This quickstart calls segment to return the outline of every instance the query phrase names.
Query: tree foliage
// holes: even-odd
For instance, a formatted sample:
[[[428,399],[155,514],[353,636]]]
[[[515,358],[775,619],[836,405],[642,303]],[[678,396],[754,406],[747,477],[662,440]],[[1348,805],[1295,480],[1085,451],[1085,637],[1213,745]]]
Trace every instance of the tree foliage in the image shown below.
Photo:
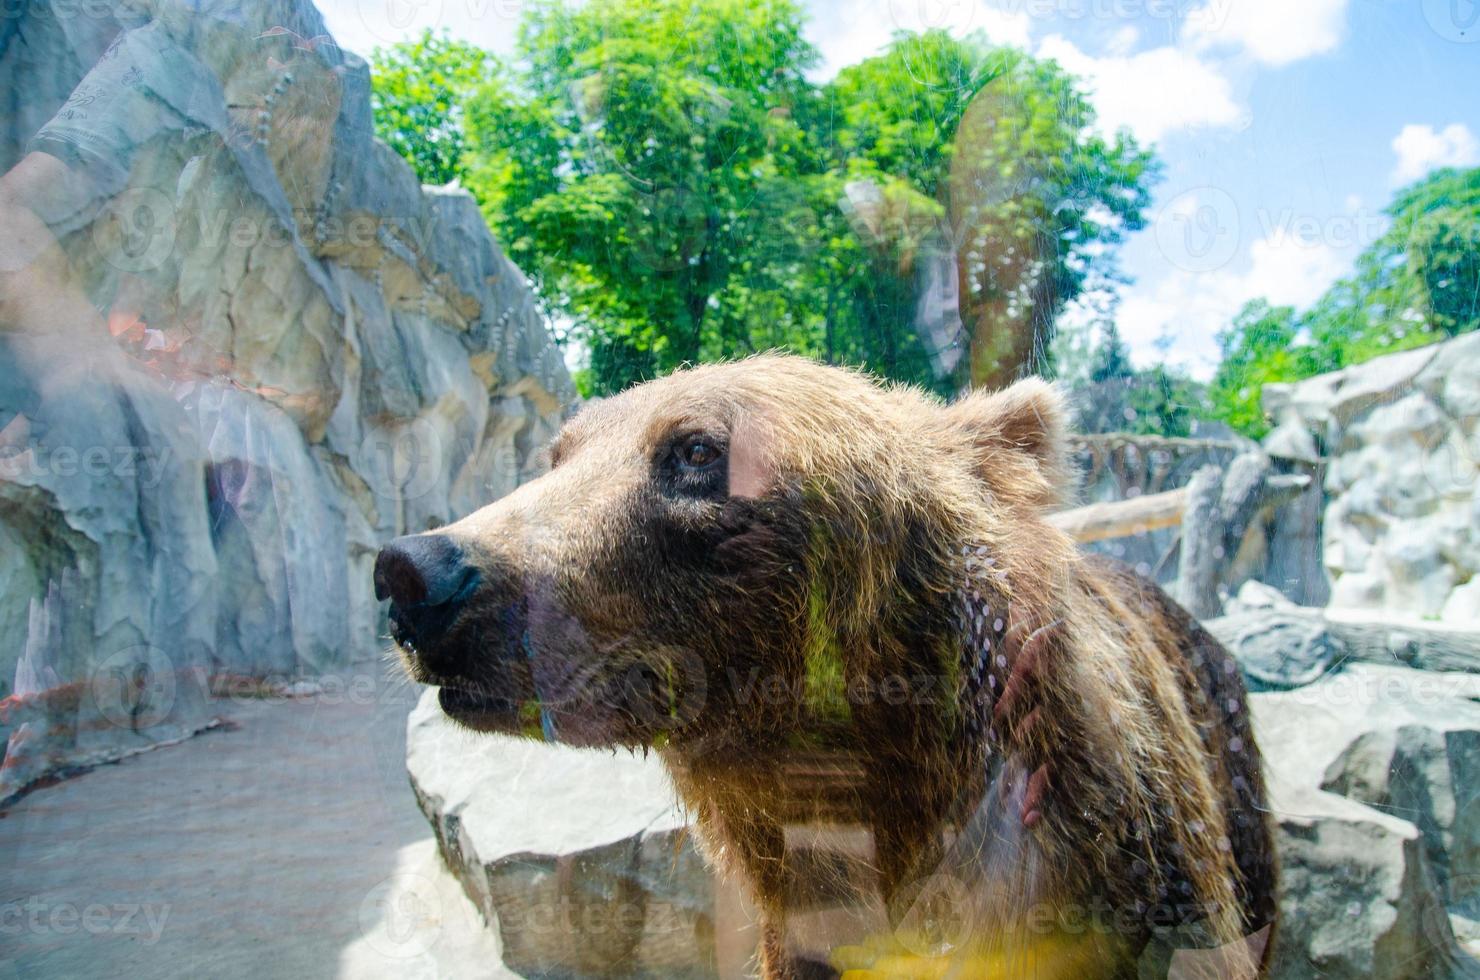
[[[376,133],[412,165],[422,183],[443,185],[462,175],[466,145],[463,122],[463,103],[468,94],[497,71],[496,59],[481,48],[427,30],[416,40],[376,49],[372,54],[373,71],[371,99]]]
[[[1288,306],[1275,307],[1262,300],[1247,303],[1229,328],[1218,335],[1222,358],[1208,393],[1216,415],[1236,430],[1257,439],[1269,430],[1261,404],[1262,387],[1267,383],[1288,381],[1309,376],[1334,367],[1329,354],[1312,344],[1297,343],[1302,328],[1294,309]]]
[[[1185,375],[1157,364],[1145,370],[1134,367],[1129,349],[1112,320],[1085,329],[1087,337],[1078,374],[1059,376],[1070,388],[1081,432],[1126,432],[1134,434],[1185,437],[1195,434],[1198,421],[1206,415],[1201,408],[1205,398],[1202,387]]]
[[[866,177],[883,187],[885,250],[876,250],[858,289],[865,294],[869,284],[890,283],[894,269],[911,275],[916,254],[943,249],[954,265],[967,356],[953,381],[997,388],[1025,368],[1043,368],[1055,319],[1092,277],[1114,278],[1112,245],[1141,224],[1155,170],[1152,157],[1123,135],[1110,144],[1093,133],[1094,112],[1068,75],[1051,62],[1037,61],[1019,52],[933,31],[918,35],[900,34],[885,53],[843,70],[827,91],[836,169],[854,179]],[[894,325],[905,311],[874,304]],[[904,296],[914,298],[913,281],[895,284]]]
[[[1124,137],[1109,143],[1091,134],[1092,111],[1069,77],[1051,63],[939,32],[900,34],[886,50],[819,86],[807,78],[818,56],[802,35],[803,13],[791,0],[590,0],[538,0],[524,13],[514,65],[448,103],[465,107],[460,175],[479,199],[496,233],[551,310],[591,352],[590,390],[601,394],[686,363],[782,347],[950,391],[967,381],[995,384],[1038,359],[1058,311],[1094,276],[1114,275],[1109,245],[1140,222],[1152,173],[1152,158]],[[382,128],[402,130],[400,149],[415,161],[429,148],[407,148],[428,132],[437,152],[454,144],[440,133],[398,116]],[[945,300],[932,330],[920,324],[923,294],[963,282],[958,306]],[[465,79],[435,59],[428,70],[438,78]],[[439,54],[424,47],[397,51],[401,59]],[[400,76],[377,65],[377,89]]]
[[[1388,230],[1359,255],[1352,275],[1335,283],[1309,311],[1300,316],[1290,307],[1274,307],[1262,300],[1249,303],[1219,337],[1222,358],[1210,390],[1213,413],[1236,429],[1257,438],[1269,429],[1260,403],[1263,384],[1293,381],[1361,362],[1378,355],[1432,343],[1480,327],[1480,169],[1442,169],[1400,191],[1385,212],[1392,221]]]
[[[803,74],[816,57],[801,35],[801,14],[789,5],[730,0],[627,3],[599,0],[579,7],[549,1],[529,7],[520,33],[521,75],[501,79],[477,92],[470,103],[471,185],[482,199],[497,233],[549,302],[574,321],[590,348],[597,391],[609,391],[682,364],[771,346],[804,344],[809,309],[781,301],[797,277],[813,206],[799,177],[817,171],[791,109],[810,94]]]

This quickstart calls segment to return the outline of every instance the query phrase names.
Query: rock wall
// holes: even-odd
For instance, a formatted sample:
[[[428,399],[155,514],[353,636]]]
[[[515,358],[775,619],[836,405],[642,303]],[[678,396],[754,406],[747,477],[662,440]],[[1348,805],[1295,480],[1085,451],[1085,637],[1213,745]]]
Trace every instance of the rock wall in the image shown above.
[[[1071,436],[1071,458],[1079,479],[1079,503],[1087,504],[1125,500],[1184,487],[1199,468],[1210,464],[1225,467],[1249,445],[1235,439],[1202,439],[1168,438],[1112,432]],[[1087,550],[1107,554],[1131,565],[1163,586],[1170,586],[1177,578],[1179,533],[1174,527],[1086,545]]]
[[[1480,334],[1469,334],[1444,343],[1395,354],[1290,385],[1267,385],[1264,390],[1264,405],[1278,425],[1264,442],[1272,451],[1324,460],[1323,562],[1332,581],[1331,606],[1464,623],[1480,620],[1480,454]]]
[[[1224,433],[1217,438],[1173,438],[1110,432],[1070,436],[1071,458],[1079,474],[1079,501],[1086,504],[1121,501],[1186,487],[1201,467],[1212,466],[1227,470],[1239,455],[1259,448],[1252,441]],[[1289,600],[1305,605],[1324,605],[1330,592],[1320,561],[1320,515],[1322,499],[1318,465],[1276,452],[1271,455],[1276,474],[1316,476],[1309,489],[1292,502],[1259,513],[1219,581],[1232,594],[1243,581],[1253,580],[1274,586]],[[1118,558],[1175,593],[1181,562],[1181,528],[1168,527],[1084,545],[1085,549]]]
[[[385,538],[442,523],[506,492],[530,473],[575,392],[520,271],[497,249],[471,197],[455,189],[420,188],[410,168],[372,135],[366,64],[328,42],[318,12],[301,0],[240,4],[98,8],[41,0],[0,21],[0,89],[10,106],[0,122],[0,172],[37,149],[64,161],[67,175],[24,203],[48,224],[98,317],[97,323],[0,324],[0,727],[0,799],[48,771],[114,757],[208,725],[205,684],[218,677],[285,679],[321,673],[380,651],[370,564]]]

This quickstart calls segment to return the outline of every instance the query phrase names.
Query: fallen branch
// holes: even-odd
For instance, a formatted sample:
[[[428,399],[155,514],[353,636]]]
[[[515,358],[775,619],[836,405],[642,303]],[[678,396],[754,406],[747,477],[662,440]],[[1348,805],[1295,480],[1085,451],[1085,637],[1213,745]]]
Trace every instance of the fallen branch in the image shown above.
[[[1051,523],[1081,543],[1087,543],[1135,535],[1181,524],[1186,498],[1186,488],[1172,490],[1118,501],[1098,503],[1060,512],[1050,516]]]

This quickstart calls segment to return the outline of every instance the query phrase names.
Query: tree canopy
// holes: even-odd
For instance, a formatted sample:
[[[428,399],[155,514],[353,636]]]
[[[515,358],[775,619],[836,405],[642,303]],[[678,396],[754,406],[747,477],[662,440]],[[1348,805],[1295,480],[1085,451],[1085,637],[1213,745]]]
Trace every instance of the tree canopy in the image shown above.
[[[1052,63],[972,37],[900,32],[885,49],[820,85],[810,78],[819,56],[803,36],[804,14],[794,0],[536,0],[525,8],[515,54],[506,65],[475,47],[432,34],[375,53],[373,87],[377,129],[432,184],[458,178],[478,199],[492,228],[570,341],[590,352],[589,368],[577,378],[586,394],[606,394],[685,364],[780,347],[952,394],[967,385],[1001,386],[1023,371],[1054,372],[1049,345],[1060,313],[1075,298],[1120,280],[1114,246],[1141,225],[1158,164],[1127,135],[1097,136],[1091,106],[1074,79]],[[1127,428],[1182,433],[1196,415],[1215,417],[1253,437],[1268,429],[1260,403],[1264,383],[1294,380],[1480,327],[1480,169],[1438,171],[1399,192],[1387,210],[1390,226],[1308,312],[1251,301],[1219,335],[1222,360],[1206,393],[1173,370],[1136,370],[1110,323],[1083,384],[1124,388]]]
[[[1052,63],[942,32],[900,34],[882,54],[846,69],[825,86],[808,80],[819,56],[803,36],[803,12],[789,0],[596,0],[583,4],[542,0],[526,8],[512,67],[498,69],[431,37],[377,56],[375,87],[410,92],[401,68],[427,58],[432,79],[463,80],[468,64],[488,74],[460,98],[465,146],[457,173],[483,206],[493,229],[550,309],[591,352],[589,391],[603,394],[686,363],[782,347],[950,392],[967,382],[1000,383],[1041,361],[1055,316],[1093,276],[1114,276],[1112,244],[1141,221],[1153,159],[1124,136],[1108,143],[1092,133],[1093,110],[1070,78]],[[439,176],[450,141],[438,131],[406,124],[398,150]],[[423,131],[433,146],[407,149]]]
[[[466,145],[462,113],[467,94],[497,70],[497,63],[491,54],[476,46],[425,31],[420,38],[373,51],[374,74],[371,97],[376,134],[411,163],[422,183],[442,185],[462,175]]]

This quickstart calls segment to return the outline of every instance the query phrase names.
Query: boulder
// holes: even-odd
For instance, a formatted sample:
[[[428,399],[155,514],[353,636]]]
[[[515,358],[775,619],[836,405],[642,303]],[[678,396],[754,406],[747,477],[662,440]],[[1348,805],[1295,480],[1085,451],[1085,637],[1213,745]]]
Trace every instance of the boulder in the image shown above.
[[[1428,619],[1437,618],[1455,584],[1456,570],[1440,550],[1439,529],[1428,522],[1421,527],[1405,521],[1395,523],[1392,533],[1383,540],[1380,556],[1387,579],[1386,594],[1399,603],[1406,613]]]
[[[1477,968],[1455,939],[1456,924],[1466,934],[1480,895],[1480,771],[1480,676],[1359,663],[1298,688],[1250,695],[1250,706],[1267,767],[1282,867],[1282,922],[1273,956],[1274,978],[1424,978]],[[434,826],[444,859],[501,940],[507,965],[525,976],[597,976],[623,970],[639,975],[714,975],[719,889],[683,836],[684,816],[673,808],[673,793],[657,759],[579,750],[511,739],[472,736],[455,728],[441,714],[430,691],[414,711],[409,728],[408,766],[421,806]],[[654,910],[664,910],[663,928],[654,923]]]
[[[686,830],[687,819],[677,808],[674,791],[657,758],[563,747],[509,737],[474,736],[454,726],[438,708],[435,689],[427,691],[408,720],[408,768],[416,798],[432,824],[447,866],[499,937],[505,964],[520,974],[539,977],[594,976],[680,977],[716,975],[716,889]]]
[[[1480,333],[1469,333],[1444,344],[1444,363],[1434,360],[1417,376],[1416,385],[1431,394],[1452,418],[1470,421],[1472,428],[1475,420],[1480,419]]]
[[[1455,942],[1446,905],[1466,908],[1475,900],[1477,879],[1473,867],[1480,828],[1480,769],[1480,676],[1361,664],[1298,690],[1254,695],[1250,698],[1257,735],[1265,754],[1282,863],[1282,921],[1274,974],[1281,977],[1332,976],[1430,977],[1457,967],[1474,968]],[[1299,751],[1281,751],[1281,747],[1299,744]]]
[[[1229,598],[1224,607],[1225,613],[1229,615],[1268,609],[1284,610],[1299,609],[1299,605],[1293,602],[1276,588],[1266,583],[1254,580],[1248,580],[1241,585],[1235,595]]]
[[[1301,687],[1314,682],[1341,663],[1344,648],[1322,616],[1309,614],[1288,604],[1246,607],[1242,610],[1207,622],[1206,627],[1238,660],[1251,691],[1282,690]]]
[[[1391,713],[1400,717],[1385,719],[1381,726],[1360,734],[1328,766],[1320,787],[1387,812],[1401,814],[1424,834],[1431,866],[1448,902],[1464,902],[1476,896],[1480,870],[1480,806],[1472,806],[1480,760],[1480,734],[1472,711],[1457,711],[1419,723],[1413,720],[1411,706],[1389,701],[1378,706],[1375,714]],[[1462,883],[1463,889],[1449,889],[1450,881]]]
[[[1480,631],[1430,624],[1413,625],[1386,617],[1359,616],[1347,611],[1305,607],[1266,605],[1240,608],[1237,612],[1205,621],[1204,625],[1240,662],[1251,690],[1275,690],[1301,687],[1350,664],[1405,665],[1422,670],[1480,674]]]
[[[1278,821],[1277,843],[1281,857],[1281,921],[1272,953],[1271,980],[1290,980],[1381,977],[1396,980],[1431,978],[1449,970],[1459,955],[1436,886],[1425,860],[1419,831],[1407,822],[1308,787],[1289,787],[1274,779],[1270,790]]]
[[[1262,441],[1263,448],[1270,456],[1295,460],[1313,465],[1319,461],[1320,454],[1313,434],[1304,426],[1298,423],[1286,423],[1275,427]]]
[[[1470,334],[1437,344],[1385,356],[1290,385],[1266,385],[1264,406],[1279,422],[1267,441],[1268,450],[1307,455],[1314,446],[1324,452],[1326,506],[1322,519],[1322,558],[1331,581],[1330,602],[1333,607],[1460,623],[1480,622],[1480,608],[1462,591],[1480,569],[1480,521],[1476,514],[1480,483],[1480,335]]]

